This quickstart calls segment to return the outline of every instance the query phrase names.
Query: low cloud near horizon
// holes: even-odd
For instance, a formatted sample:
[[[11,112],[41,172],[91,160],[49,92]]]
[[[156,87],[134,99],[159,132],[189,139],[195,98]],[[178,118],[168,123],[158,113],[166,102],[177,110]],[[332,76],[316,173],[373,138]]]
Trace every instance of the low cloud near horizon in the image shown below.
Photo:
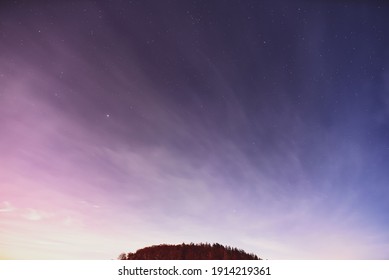
[[[165,243],[215,242],[239,248],[267,259],[389,259],[389,222],[386,214],[389,209],[387,163],[389,158],[388,139],[389,110],[383,99],[388,96],[383,57],[387,52],[388,37],[370,34],[374,24],[379,25],[385,16],[370,6],[363,15],[356,3],[346,15],[348,22],[345,26],[341,7],[320,2],[305,5],[307,26],[302,23],[296,6],[282,21],[272,22],[272,16],[262,11],[261,5],[267,5],[281,15],[283,9],[275,4],[255,3],[253,10],[220,3],[191,5],[177,1],[164,5],[151,1],[131,4],[76,1],[59,7],[43,4],[8,8],[0,14],[4,26],[0,50],[0,250],[9,259],[113,259],[123,252],[130,252],[149,245]],[[353,30],[360,37],[337,42],[335,35],[343,37]],[[359,44],[353,53],[343,53],[364,37],[370,45]],[[334,10],[334,15],[317,17],[318,11],[325,9]],[[333,27],[344,26],[336,32],[325,24],[336,19]],[[363,28],[356,23],[365,18],[369,25]],[[271,33],[262,21],[273,24]],[[233,15],[228,29],[229,15]]]

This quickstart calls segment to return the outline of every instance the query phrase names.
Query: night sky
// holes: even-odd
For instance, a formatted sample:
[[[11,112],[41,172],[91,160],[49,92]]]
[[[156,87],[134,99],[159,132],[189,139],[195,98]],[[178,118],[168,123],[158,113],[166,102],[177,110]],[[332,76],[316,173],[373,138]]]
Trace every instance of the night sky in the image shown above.
[[[389,259],[389,3],[374,1],[154,1],[1,1],[0,8],[0,259],[115,259],[119,254],[155,244],[167,243],[214,242],[236,247],[269,259]]]

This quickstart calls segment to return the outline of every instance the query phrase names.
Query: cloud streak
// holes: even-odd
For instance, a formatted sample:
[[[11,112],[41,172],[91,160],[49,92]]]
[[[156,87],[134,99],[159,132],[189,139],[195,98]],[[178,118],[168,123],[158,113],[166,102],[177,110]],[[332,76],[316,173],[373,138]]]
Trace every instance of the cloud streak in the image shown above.
[[[146,6],[120,7],[127,11],[124,18],[115,10],[123,4],[99,4],[76,2],[75,9],[65,4],[58,8],[42,5],[43,16],[38,18],[24,10],[10,9],[4,19],[6,40],[0,47],[0,171],[0,216],[0,250],[15,258],[114,258],[125,249],[129,251],[155,243],[216,242],[239,247],[265,258],[283,259],[294,258],[386,258],[389,239],[385,213],[388,203],[386,164],[385,108],[375,101],[385,95],[385,78],[374,84],[367,75],[342,61],[344,45],[332,43],[332,32],[326,28],[329,18],[314,16],[318,9],[314,4],[307,6],[311,28],[303,29],[297,14],[286,17],[288,24],[273,22],[268,14],[256,16],[254,25],[246,19],[254,17],[242,7],[230,7],[213,17],[200,13],[202,20],[192,21],[180,6],[161,7],[153,5],[154,16],[150,20]],[[224,39],[225,26],[230,26],[227,15],[234,15],[232,26]],[[350,58],[358,65],[364,65],[364,60],[356,56]],[[271,33],[260,20],[273,23]],[[386,76],[380,70],[370,70],[371,75]],[[360,35],[369,37],[368,32],[361,28]],[[217,2],[210,10],[219,12]],[[382,43],[372,40],[377,48]],[[166,18],[165,13],[172,13],[172,17]]]

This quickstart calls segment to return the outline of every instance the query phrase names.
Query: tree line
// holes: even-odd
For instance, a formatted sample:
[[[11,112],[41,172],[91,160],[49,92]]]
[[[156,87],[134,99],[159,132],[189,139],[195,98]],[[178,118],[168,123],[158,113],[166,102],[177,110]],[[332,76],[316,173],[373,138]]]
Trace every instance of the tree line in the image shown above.
[[[118,259],[123,260],[260,260],[260,258],[254,254],[249,254],[242,250],[236,248],[215,243],[214,244],[204,243],[196,244],[192,243],[188,244],[183,243],[178,245],[161,244],[143,248],[138,250],[134,253],[123,253],[119,255]]]

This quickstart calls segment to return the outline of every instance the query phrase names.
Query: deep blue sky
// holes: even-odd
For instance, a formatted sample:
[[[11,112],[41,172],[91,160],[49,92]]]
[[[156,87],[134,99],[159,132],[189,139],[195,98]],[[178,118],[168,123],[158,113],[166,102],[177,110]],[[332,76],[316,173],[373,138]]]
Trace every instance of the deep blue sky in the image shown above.
[[[389,250],[389,30],[389,5],[380,1],[10,1],[0,5],[0,175],[0,250],[3,258],[114,258],[121,252],[159,243],[216,242],[239,247],[262,257],[275,259],[306,258],[387,259]]]

